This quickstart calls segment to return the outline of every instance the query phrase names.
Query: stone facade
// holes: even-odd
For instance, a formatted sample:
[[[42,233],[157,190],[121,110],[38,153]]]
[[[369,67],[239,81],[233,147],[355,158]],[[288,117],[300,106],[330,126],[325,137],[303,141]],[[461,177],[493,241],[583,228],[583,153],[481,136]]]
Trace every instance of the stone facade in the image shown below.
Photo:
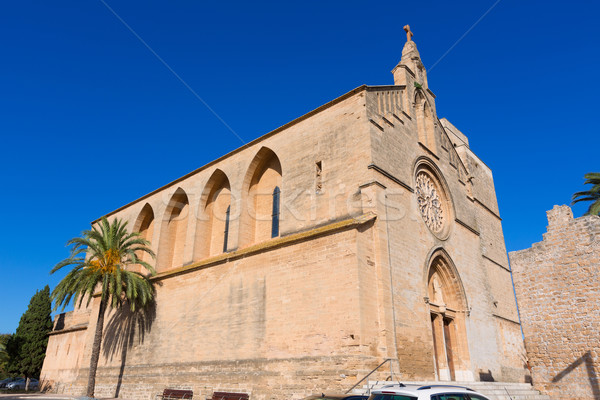
[[[208,397],[215,391],[247,392],[254,399],[298,398],[316,392],[347,389],[385,359],[391,359],[395,374],[403,379],[475,380],[486,379],[524,381],[527,372],[519,355],[524,352],[491,170],[470,150],[467,137],[445,119],[437,119],[435,104],[415,43],[405,45],[400,63],[393,71],[395,85],[360,87],[193,172],[107,215],[122,218],[149,240],[157,253],[157,300],[155,309],[139,315],[108,314],[97,380],[97,396],[150,399],[166,387],[190,387],[198,397]],[[85,327],[75,331],[67,326],[52,333],[42,376],[59,391],[83,392],[99,301],[96,297],[89,308],[77,309],[72,314],[88,316]],[[63,353],[76,350],[78,357],[62,358]]]
[[[531,365],[534,387],[554,398],[585,399],[600,399],[600,321],[594,313],[600,309],[600,216],[584,216],[573,220],[572,210],[567,206],[556,206],[548,212],[548,227],[542,242],[536,243],[529,249],[509,253],[513,270],[515,288],[520,311],[527,353]]]

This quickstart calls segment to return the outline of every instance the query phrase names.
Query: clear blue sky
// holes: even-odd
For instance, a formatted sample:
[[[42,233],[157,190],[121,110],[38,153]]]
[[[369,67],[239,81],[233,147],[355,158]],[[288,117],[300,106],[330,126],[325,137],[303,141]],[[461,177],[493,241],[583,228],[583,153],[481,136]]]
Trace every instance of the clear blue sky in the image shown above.
[[[567,204],[573,192],[584,189],[582,174],[600,170],[597,154],[598,62],[600,57],[597,21],[600,5],[590,1],[499,1],[474,28],[474,24],[497,0],[459,1],[345,1],[263,2],[129,1],[106,0],[108,5],[247,142],[360,85],[393,84],[391,70],[399,60],[405,37],[402,26],[410,23],[425,66],[430,67],[472,27],[471,31],[429,72],[429,86],[437,96],[438,116],[446,117],[469,137],[471,147],[493,170],[508,251],[522,249],[541,239],[546,226],[545,212],[555,204]],[[167,183],[240,146],[241,142],[147,49],[101,1],[22,1],[4,3],[0,19],[2,59],[0,66],[0,113],[2,189],[0,200],[0,332],[13,332],[33,293],[48,283],[52,288],[63,275],[49,277],[50,267],[68,255],[64,243],[88,227],[92,220]],[[578,205],[573,211],[580,216],[586,208]]]

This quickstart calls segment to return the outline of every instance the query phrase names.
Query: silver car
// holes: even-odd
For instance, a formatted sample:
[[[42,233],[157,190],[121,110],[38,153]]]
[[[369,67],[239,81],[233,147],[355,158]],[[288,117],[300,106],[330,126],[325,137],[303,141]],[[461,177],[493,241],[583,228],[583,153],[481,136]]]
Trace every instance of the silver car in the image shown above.
[[[26,380],[25,378],[20,378],[12,382],[6,384],[6,388],[8,389],[15,390],[25,390]],[[34,378],[30,378],[29,389],[30,390],[37,390],[39,387],[39,382],[38,380]]]
[[[5,388],[7,384],[11,383],[19,379],[20,378],[5,378],[7,379],[0,380],[0,388]]]

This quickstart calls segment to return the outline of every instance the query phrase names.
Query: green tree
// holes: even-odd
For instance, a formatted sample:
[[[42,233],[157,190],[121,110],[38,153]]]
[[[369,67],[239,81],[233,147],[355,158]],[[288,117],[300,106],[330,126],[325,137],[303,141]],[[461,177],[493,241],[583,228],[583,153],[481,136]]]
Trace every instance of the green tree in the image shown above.
[[[0,334],[0,379],[7,378],[9,373],[8,368],[8,359],[9,361],[8,353],[6,350],[6,346],[8,341],[12,335],[10,334]]]
[[[140,258],[144,252],[155,258],[154,252],[148,247],[150,243],[137,233],[127,232],[127,223],[117,219],[111,223],[104,217],[98,225],[82,233],[82,237],[74,238],[67,242],[71,249],[70,257],[57,264],[51,271],[52,274],[66,266],[73,266],[71,270],[50,295],[55,302],[55,307],[65,307],[73,299],[77,307],[81,306],[85,298],[89,304],[96,291],[99,291],[100,303],[91,355],[87,391],[86,396],[94,397],[96,371],[99,359],[104,323],[105,312],[108,307],[117,308],[128,305],[132,312],[150,306],[154,301],[155,289],[150,277],[156,273],[154,267]],[[137,264],[144,267],[148,274],[131,271],[126,267]]]
[[[589,207],[585,215],[600,215],[600,173],[588,173],[584,175],[585,180],[584,184],[589,184],[593,186],[588,190],[574,193],[572,197],[572,204],[583,201],[588,201],[592,202]]]
[[[52,328],[50,290],[47,285],[43,290],[37,291],[31,299],[27,310],[22,316],[18,327],[14,335],[11,336],[7,342],[6,347],[8,355],[8,367],[9,371],[27,377],[26,390],[28,389],[29,382],[29,378],[39,376],[45,356],[48,339],[48,334]]]

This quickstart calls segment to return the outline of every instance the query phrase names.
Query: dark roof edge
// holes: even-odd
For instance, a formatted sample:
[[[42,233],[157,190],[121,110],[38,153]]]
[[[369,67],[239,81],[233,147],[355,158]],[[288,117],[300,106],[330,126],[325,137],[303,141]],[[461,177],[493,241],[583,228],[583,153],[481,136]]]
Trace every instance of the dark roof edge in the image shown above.
[[[120,207],[91,222],[92,225],[99,221],[103,218],[108,217],[171,186],[176,184],[229,157],[292,126],[322,111],[347,99],[360,92],[365,90],[370,86],[362,85],[346,93],[291,121],[253,140],[212,161],[175,180],[160,187],[147,194]]]
[[[360,87],[366,87],[366,90],[369,91],[388,90],[392,90],[405,89],[407,85],[364,85]]]

